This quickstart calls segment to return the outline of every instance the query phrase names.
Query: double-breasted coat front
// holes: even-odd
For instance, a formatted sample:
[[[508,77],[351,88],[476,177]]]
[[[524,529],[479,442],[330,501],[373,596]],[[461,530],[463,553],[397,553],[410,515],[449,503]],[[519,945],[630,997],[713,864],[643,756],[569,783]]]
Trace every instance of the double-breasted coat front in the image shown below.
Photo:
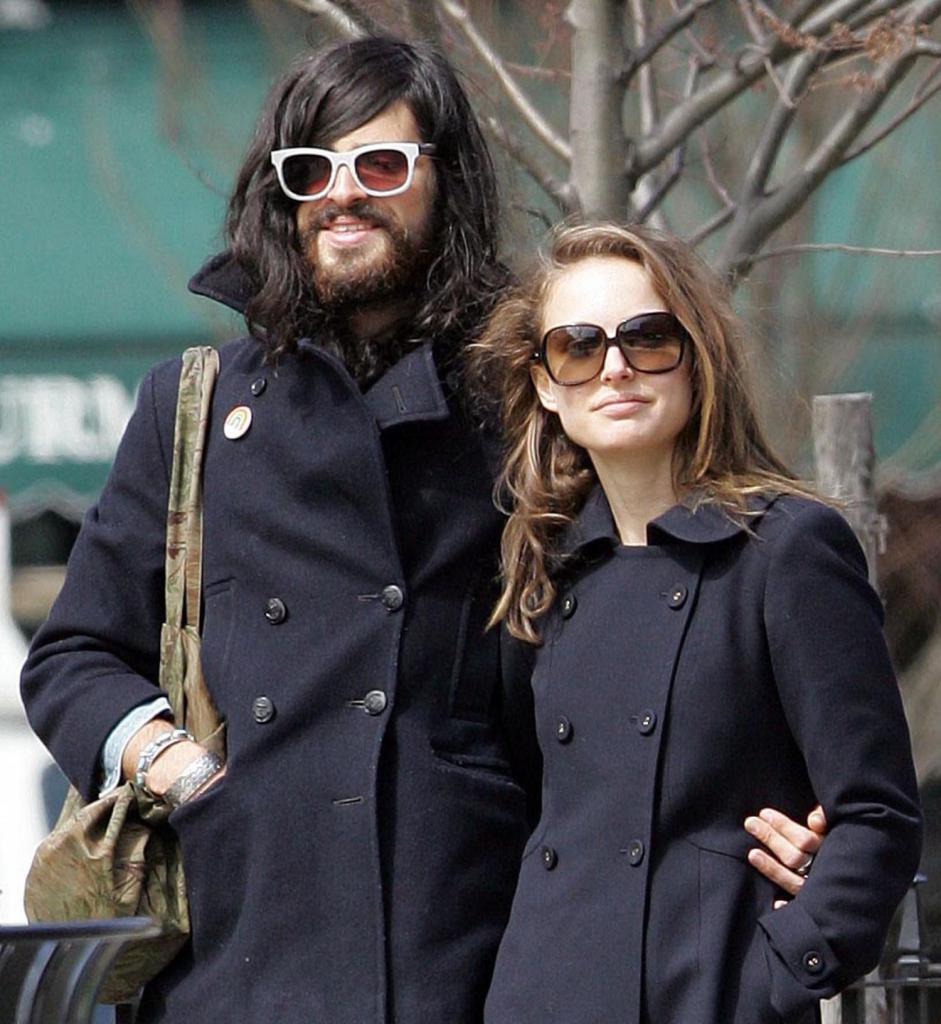
[[[649,525],[647,546],[621,546],[601,488],[592,493],[566,544],[575,561],[547,623],[532,682],[544,768],[542,816],[525,849],[518,889],[499,954],[485,1015],[486,1024],[781,1024],[815,1020],[817,1003],[875,965],[894,909],[913,877],[920,849],[920,815],[906,723],[881,630],[881,605],[868,584],[863,554],[841,515],[817,501],[781,496],[738,526],[713,505],[676,506]],[[784,909],[772,910],[776,888],[748,865],[744,818],[769,804],[800,821],[819,799],[831,828],[803,889]]]
[[[524,792],[512,766],[507,717],[499,695],[501,661],[497,633],[483,636],[501,522],[492,505],[487,443],[466,419],[428,344],[418,345],[363,395],[339,361],[308,343],[273,367],[265,363],[261,345],[247,338],[222,347],[204,464],[203,670],[227,729],[228,762],[226,778],[170,815],[182,845],[193,931],[189,947],[145,991],[139,1021],[236,1021],[248,1024],[369,1024],[479,1021],[499,936],[505,923],[528,826]],[[147,375],[108,483],[84,523],[60,598],[34,643],[22,681],[31,721],[71,780],[89,797],[97,792],[101,744],[127,710],[154,697],[163,597],[165,519],[179,359]],[[197,287],[225,299],[232,289],[220,262]],[[231,439],[222,429],[229,413],[240,406],[250,429]]]

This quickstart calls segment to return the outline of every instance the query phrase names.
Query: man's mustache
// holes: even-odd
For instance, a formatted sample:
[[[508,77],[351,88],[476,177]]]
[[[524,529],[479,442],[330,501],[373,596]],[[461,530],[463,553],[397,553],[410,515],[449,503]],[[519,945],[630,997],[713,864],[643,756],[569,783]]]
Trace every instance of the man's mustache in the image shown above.
[[[359,200],[349,205],[342,207],[335,203],[329,202],[323,206],[305,228],[303,234],[305,241],[317,232],[324,229],[331,221],[341,216],[353,216],[379,227],[390,229],[395,225],[392,218],[384,211],[376,207],[367,200]]]

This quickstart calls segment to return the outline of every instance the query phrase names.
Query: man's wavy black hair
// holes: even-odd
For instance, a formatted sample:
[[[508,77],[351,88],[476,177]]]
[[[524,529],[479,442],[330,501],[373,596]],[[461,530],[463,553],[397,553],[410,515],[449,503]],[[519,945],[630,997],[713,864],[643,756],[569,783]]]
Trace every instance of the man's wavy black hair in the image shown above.
[[[233,254],[250,279],[253,296],[245,310],[249,329],[266,347],[271,358],[294,350],[299,338],[330,334],[330,317],[318,307],[311,285],[311,270],[299,246],[295,220],[296,203],[283,195],[269,158],[273,149],[302,145],[326,145],[361,126],[396,101],[404,101],[412,111],[424,141],[436,144],[435,167],[438,186],[433,222],[436,230],[425,290],[408,324],[409,341],[433,340],[440,355],[447,361],[477,332],[506,281],[507,271],[497,258],[498,200],[494,166],[477,120],[452,68],[441,54],[427,44],[412,44],[388,37],[371,37],[335,46],[303,58],[293,64],[271,90],[239,174],[226,217],[226,235]]]

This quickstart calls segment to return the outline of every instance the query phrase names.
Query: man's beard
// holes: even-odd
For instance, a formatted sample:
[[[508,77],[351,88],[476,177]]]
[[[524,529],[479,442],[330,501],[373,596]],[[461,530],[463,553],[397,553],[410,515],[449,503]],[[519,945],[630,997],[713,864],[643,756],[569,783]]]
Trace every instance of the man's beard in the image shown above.
[[[425,287],[424,276],[429,262],[428,237],[431,233],[431,225],[420,235],[410,233],[384,211],[375,207],[365,199],[343,208],[328,202],[300,236],[301,248],[313,268],[312,281],[317,303],[328,315],[342,316],[354,308],[360,310],[393,302],[409,294],[421,293]],[[368,222],[385,232],[388,242],[382,253],[334,252],[331,261],[325,264],[319,258],[318,238],[323,227],[336,217],[347,213]]]
[[[411,234],[385,212],[363,200],[343,209],[329,202],[299,236],[300,248],[312,270],[310,281],[311,293],[304,303],[314,312],[320,327],[313,334],[318,344],[341,359],[362,390],[366,389],[406,354],[416,341],[410,322],[427,289],[427,271],[430,261],[428,241],[435,233],[432,219],[420,235]],[[339,257],[325,266],[318,262],[318,235],[326,223],[345,212],[375,224],[385,230],[389,243],[381,253],[338,253]],[[400,307],[401,314],[392,325],[375,336],[364,338],[354,335],[349,328],[349,317],[356,312],[390,305]]]

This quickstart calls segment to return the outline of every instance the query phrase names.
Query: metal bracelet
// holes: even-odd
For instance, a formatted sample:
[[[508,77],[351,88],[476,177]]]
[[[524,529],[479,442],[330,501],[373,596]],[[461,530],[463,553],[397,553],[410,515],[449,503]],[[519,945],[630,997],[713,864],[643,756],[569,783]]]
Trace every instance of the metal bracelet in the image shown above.
[[[216,754],[207,751],[193,760],[162,796],[162,800],[172,808],[178,807],[191,797],[208,781],[222,769],[224,763]]]
[[[135,783],[141,788],[149,792],[146,782],[146,776],[157,756],[174,744],[186,740],[194,740],[193,736],[185,729],[173,728],[162,733],[144,747],[139,753],[134,779]]]

